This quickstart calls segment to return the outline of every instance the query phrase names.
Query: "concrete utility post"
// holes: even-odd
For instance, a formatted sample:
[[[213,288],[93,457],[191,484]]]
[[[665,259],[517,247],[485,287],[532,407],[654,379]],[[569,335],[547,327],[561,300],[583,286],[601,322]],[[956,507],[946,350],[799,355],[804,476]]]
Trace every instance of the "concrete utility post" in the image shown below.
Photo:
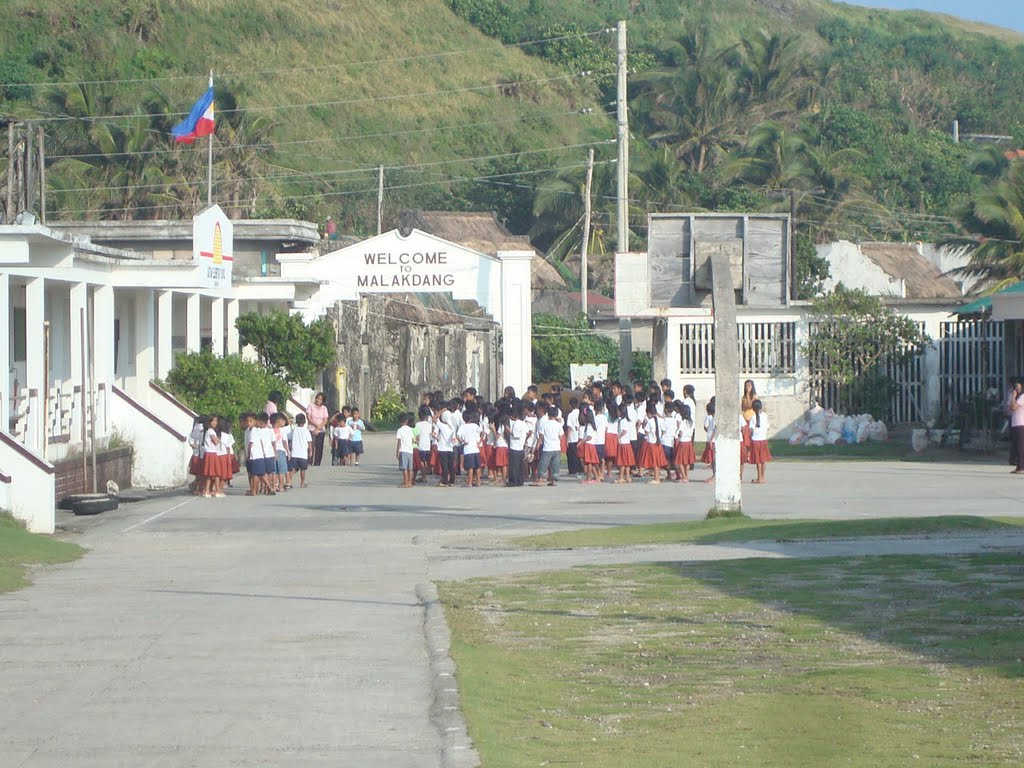
[[[715,511],[719,513],[740,513],[742,508],[742,491],[740,473],[740,435],[739,354],[735,294],[728,253],[722,249],[712,253],[712,273],[715,351],[715,422],[717,435],[715,448],[716,466]]]
[[[591,197],[594,163],[594,149],[590,148],[588,156],[585,190],[585,211],[584,216],[581,255],[581,310],[584,316],[588,317],[588,299],[589,281],[588,254],[591,229],[591,216],[592,204]]]
[[[617,176],[617,252],[624,253],[629,251],[628,201],[629,147],[629,136],[627,94],[627,67],[628,63],[626,22],[623,20],[618,22],[617,33],[617,135],[618,153]],[[620,336],[620,381],[626,381],[633,366],[632,355],[632,323],[630,318],[621,318],[619,322]]]

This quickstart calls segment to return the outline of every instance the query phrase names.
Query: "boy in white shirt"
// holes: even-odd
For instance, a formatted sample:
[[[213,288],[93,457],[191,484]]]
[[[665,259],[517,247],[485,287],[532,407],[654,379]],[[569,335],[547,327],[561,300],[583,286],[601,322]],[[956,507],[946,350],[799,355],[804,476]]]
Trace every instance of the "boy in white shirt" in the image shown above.
[[[396,433],[397,442],[396,447],[396,458],[403,477],[401,488],[413,488],[413,461],[414,435],[413,428],[408,424],[412,418],[411,414],[402,414],[399,421],[400,426]]]
[[[455,478],[454,469],[454,448],[455,432],[450,423],[450,412],[442,406],[435,414],[433,433],[437,443],[438,457],[441,470],[441,477],[438,487],[453,487]]]
[[[346,466],[349,452],[349,444],[352,430],[344,416],[343,416],[332,430],[332,464],[339,466]]]
[[[415,424],[414,433],[417,442],[416,446],[419,455],[420,477],[422,483],[427,483],[427,471],[430,467],[431,451],[431,442],[433,434],[433,420],[431,410],[427,404],[419,407],[419,421]]]
[[[464,417],[464,422],[457,432],[458,442],[463,446],[463,461],[467,476],[467,488],[475,484],[478,488],[481,484],[480,478],[481,474],[480,447],[482,432],[479,422],[479,413],[473,413]]]
[[[296,418],[295,424],[290,433],[291,452],[289,484],[292,484],[293,475],[297,470],[300,474],[301,488],[307,487],[306,480],[306,472],[313,455],[313,445],[312,436],[306,424],[306,418],[304,414],[298,414]]]
[[[580,410],[577,398],[573,397],[569,399],[570,410],[565,419],[566,447],[566,453],[569,477],[574,478],[583,473],[583,468],[580,445]]]
[[[350,417],[345,424],[350,428],[349,445],[349,462],[351,465],[353,458],[355,466],[359,466],[360,456],[364,455],[363,433],[366,428],[364,421],[360,418],[360,410],[357,408],[352,408]]]
[[[541,428],[541,456],[538,471],[538,479],[532,484],[538,486],[542,484],[540,477],[547,475],[547,486],[554,486],[560,473],[561,441],[563,433],[563,423],[558,417],[558,408],[552,405],[548,411],[546,420]]]
[[[527,443],[532,434],[531,427],[523,418],[523,409],[521,406],[513,416],[509,425],[509,462],[507,487],[521,487],[524,483],[525,457]]]

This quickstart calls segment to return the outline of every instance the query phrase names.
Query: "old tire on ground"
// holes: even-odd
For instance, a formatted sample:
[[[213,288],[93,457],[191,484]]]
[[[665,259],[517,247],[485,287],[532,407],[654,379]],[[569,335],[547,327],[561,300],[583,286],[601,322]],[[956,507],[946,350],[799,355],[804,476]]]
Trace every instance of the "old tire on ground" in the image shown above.
[[[108,494],[104,493],[97,493],[93,494],[72,494],[64,497],[58,503],[58,509],[69,511],[73,510],[74,506],[80,502],[87,501],[104,500],[110,498]]]
[[[77,516],[89,516],[99,514],[103,512],[116,510],[118,507],[118,499],[114,497],[103,496],[105,497],[79,501],[72,508],[73,513]]]

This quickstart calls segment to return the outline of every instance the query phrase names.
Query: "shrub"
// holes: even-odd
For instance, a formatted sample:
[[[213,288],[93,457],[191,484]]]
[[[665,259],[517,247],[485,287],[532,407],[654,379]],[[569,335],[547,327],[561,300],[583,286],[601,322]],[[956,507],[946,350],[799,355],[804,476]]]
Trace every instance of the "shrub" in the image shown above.
[[[406,410],[406,406],[401,394],[391,388],[383,392],[376,400],[371,409],[371,417],[374,422],[393,423],[397,421],[399,415]]]

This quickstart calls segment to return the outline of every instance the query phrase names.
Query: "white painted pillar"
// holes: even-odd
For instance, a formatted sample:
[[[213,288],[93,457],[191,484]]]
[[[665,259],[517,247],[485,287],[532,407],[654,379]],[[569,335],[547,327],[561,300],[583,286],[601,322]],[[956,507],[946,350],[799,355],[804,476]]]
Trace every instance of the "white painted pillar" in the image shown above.
[[[88,285],[84,283],[73,283],[69,290],[70,325],[69,351],[70,355],[70,383],[72,388],[83,386],[82,351],[83,336],[82,331],[82,309],[86,310],[88,316]],[[90,317],[86,316],[86,328],[88,329]]]
[[[937,317],[929,317],[925,323],[925,331],[934,342],[926,348],[922,362],[922,374],[923,378],[922,395],[922,416],[927,426],[933,427],[941,415],[941,363],[939,346],[941,335],[941,319]]]
[[[103,383],[108,387],[113,383],[115,374],[114,343],[114,322],[115,318],[114,301],[114,288],[109,285],[100,285],[93,291],[93,347],[95,358],[95,371],[97,383]]]
[[[157,378],[165,381],[173,364],[173,292],[168,290],[157,292],[157,323],[156,364]]]
[[[503,251],[496,255],[501,262],[501,305],[499,321],[502,327],[503,347],[502,353],[504,386],[513,386],[519,394],[532,382],[532,300],[531,283],[532,261],[535,254],[531,251]]]
[[[147,390],[149,381],[156,377],[156,359],[155,336],[156,317],[153,292],[148,289],[137,289],[134,295],[134,345],[135,367],[135,392],[129,393],[138,399]]]
[[[190,353],[199,352],[201,347],[201,295],[197,293],[191,293],[187,295],[186,308],[186,351]]]
[[[211,329],[212,351],[215,356],[219,357],[223,357],[224,353],[225,340],[224,333],[224,299],[219,297],[212,300],[211,315]]]
[[[10,324],[11,310],[9,274],[5,272],[0,272],[0,431],[8,432],[12,409],[12,394],[11,390],[13,379],[10,372],[11,368],[10,352],[13,346],[10,334],[11,330]]]
[[[37,449],[42,446],[43,430],[47,420],[44,414],[39,412],[46,390],[49,386],[48,375],[45,367],[45,279],[40,277],[28,280],[26,287],[26,378],[24,385],[29,393],[34,415],[30,418],[25,442],[31,448]],[[32,391],[37,393],[35,400],[31,399]]]
[[[237,299],[230,299],[227,303],[227,348],[226,350],[228,355],[238,355],[240,352],[240,341],[239,334],[236,323],[240,313],[240,301]]]

